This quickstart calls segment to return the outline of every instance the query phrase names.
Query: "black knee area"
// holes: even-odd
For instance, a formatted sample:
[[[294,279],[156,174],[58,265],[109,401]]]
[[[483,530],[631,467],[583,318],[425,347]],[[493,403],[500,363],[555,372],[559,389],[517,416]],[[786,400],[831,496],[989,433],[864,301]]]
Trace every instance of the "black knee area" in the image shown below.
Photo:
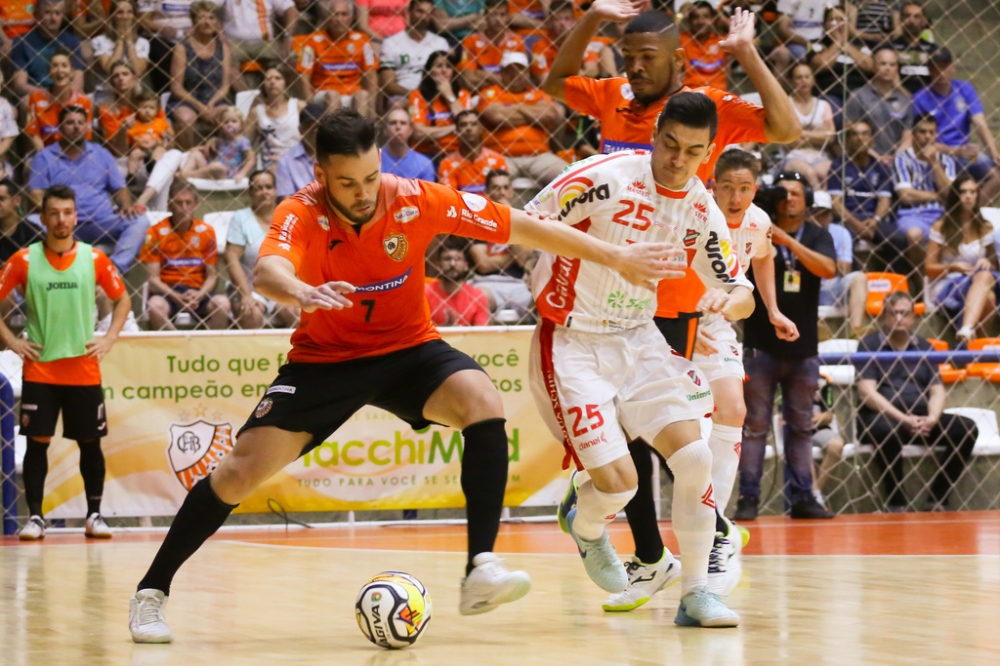
[[[87,503],[87,514],[100,513],[100,504],[102,499],[106,472],[105,460],[100,444],[100,439],[84,441],[78,441],[80,452],[80,470],[83,478]]]
[[[44,492],[44,486],[48,470],[47,450],[50,442],[44,442],[28,437],[22,472],[26,501],[30,515],[42,516],[42,507]]]
[[[644,563],[649,564],[657,562],[661,559],[664,547],[659,530],[655,507],[654,495],[659,489],[653,487],[652,477],[653,471],[652,448],[642,440],[636,440],[629,443],[629,451],[637,472],[638,486],[636,494],[625,507],[626,514],[636,547],[635,555]]]
[[[466,573],[471,571],[473,558],[481,552],[491,552],[498,532],[508,471],[508,444],[504,418],[495,418],[478,422],[463,429],[464,447],[461,475],[461,484],[467,504],[469,560]]]

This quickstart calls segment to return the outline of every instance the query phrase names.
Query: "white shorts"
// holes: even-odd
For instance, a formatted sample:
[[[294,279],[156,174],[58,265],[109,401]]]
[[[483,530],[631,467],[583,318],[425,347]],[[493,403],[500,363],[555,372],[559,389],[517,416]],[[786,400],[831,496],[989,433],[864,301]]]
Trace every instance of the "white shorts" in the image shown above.
[[[694,353],[692,359],[695,364],[706,376],[710,383],[725,377],[736,377],[742,382],[745,376],[742,347],[731,324],[721,316],[716,316],[708,320],[698,328],[715,338],[713,345],[719,352],[708,356]]]
[[[673,353],[652,321],[636,329],[603,334],[574,331],[544,321],[537,326],[532,340],[529,376],[533,396],[544,421],[556,438],[571,445],[583,468],[600,467],[629,454],[625,431],[632,438],[642,438],[649,442],[667,425],[684,420],[697,420],[712,412],[713,403],[708,381],[693,363]]]

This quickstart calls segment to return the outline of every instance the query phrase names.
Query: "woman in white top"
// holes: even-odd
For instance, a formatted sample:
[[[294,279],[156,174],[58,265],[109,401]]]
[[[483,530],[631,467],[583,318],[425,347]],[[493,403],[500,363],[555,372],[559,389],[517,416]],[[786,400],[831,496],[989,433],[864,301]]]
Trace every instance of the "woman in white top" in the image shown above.
[[[277,67],[269,67],[265,72],[264,80],[261,86],[260,102],[256,105],[251,118],[253,126],[250,132],[252,139],[259,147],[259,168],[274,171],[278,160],[282,155],[301,141],[301,135],[299,129],[299,114],[306,102],[289,96],[287,92],[287,81],[283,72]]]
[[[114,64],[121,62],[129,64],[136,75],[141,78],[149,65],[150,44],[148,40],[137,35],[139,27],[138,20],[138,6],[136,0],[112,0],[111,11],[107,24],[106,32],[93,38],[91,44],[101,77],[110,77]]]
[[[815,81],[812,69],[804,62],[793,67],[791,75],[794,89],[789,97],[802,126],[802,133],[799,139],[787,145],[784,161],[781,167],[782,171],[798,171],[808,180],[814,189],[820,189],[827,176],[832,161],[825,151],[832,141],[835,133],[835,127],[831,105],[826,100],[816,97],[813,93]]]
[[[995,313],[998,294],[998,258],[995,250],[992,225],[982,217],[979,207],[979,185],[969,174],[963,173],[954,180],[949,190],[945,215],[931,226],[925,262],[926,275],[935,281],[932,290],[936,303],[946,311],[953,322],[961,316],[961,326],[956,334],[960,343],[976,337],[976,327],[983,326]]]
[[[237,318],[237,325],[243,329],[260,329],[268,321],[277,327],[292,328],[298,324],[298,310],[277,304],[254,292],[250,278],[257,260],[260,247],[270,227],[272,218],[277,205],[275,176],[270,171],[257,171],[249,176],[249,193],[252,207],[237,211],[232,217],[228,231],[222,261],[230,277],[230,300]]]

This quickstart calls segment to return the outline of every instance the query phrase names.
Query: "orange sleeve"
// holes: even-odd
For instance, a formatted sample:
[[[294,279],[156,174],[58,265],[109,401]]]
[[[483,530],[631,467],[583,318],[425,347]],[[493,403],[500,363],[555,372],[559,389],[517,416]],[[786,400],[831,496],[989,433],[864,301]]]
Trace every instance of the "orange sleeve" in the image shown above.
[[[604,90],[607,82],[616,82],[625,83],[626,79],[605,79],[601,80],[578,76],[571,76],[566,79],[564,86],[564,96],[569,107],[575,110],[600,120],[602,116],[602,108],[605,103],[605,97]]]
[[[315,52],[312,58],[306,57],[307,42],[316,33],[311,33],[306,35],[298,35],[293,38],[292,47],[292,51],[296,56],[296,71],[301,73],[312,72],[315,61]]]
[[[456,67],[456,71],[465,71],[477,69],[475,62],[475,55],[472,50],[473,40],[475,33],[465,37],[462,41],[462,57]]]
[[[306,224],[319,228],[313,219],[314,215],[309,206],[293,198],[289,198],[280,203],[273,216],[271,226],[259,250],[259,256],[276,255],[288,259],[293,265],[297,273],[300,269],[308,246],[310,234]]]
[[[20,287],[23,292],[27,277],[27,261],[28,249],[25,248],[12,255],[0,270],[0,300],[4,299],[15,289]]]
[[[25,126],[24,133],[30,136],[39,136],[40,130],[37,104],[39,93],[31,93],[28,100],[28,119]]]
[[[204,235],[205,240],[204,257],[207,265],[217,265],[218,253],[217,241],[214,230],[210,227]]]
[[[454,189],[458,189],[458,185],[457,180],[454,176],[456,165],[454,161],[450,158],[444,158],[439,166],[438,177],[438,182]]]
[[[704,87],[693,90],[706,94],[714,100],[718,109],[719,125],[716,141],[719,150],[728,145],[745,142],[766,142],[765,124],[766,114],[764,108],[746,101],[734,94],[711,87]]]
[[[84,97],[79,101],[81,104],[87,111],[87,129],[86,140],[90,141],[93,137],[93,107],[92,102],[89,97]]]
[[[139,257],[139,261],[143,263],[160,263],[161,259],[156,240],[160,226],[155,224],[147,230],[147,234],[142,246]]]
[[[367,36],[363,36],[362,45],[359,64],[362,72],[375,71],[379,70],[379,59],[377,54],[372,45],[370,40]]]
[[[491,86],[481,91],[480,92],[476,109],[480,114],[493,103],[498,103],[501,90],[498,86]]]
[[[426,110],[427,104],[419,90],[412,90],[409,96],[410,114],[413,124],[426,125]]]
[[[437,184],[419,181],[428,200],[434,203],[437,212],[427,230],[431,236],[439,234],[451,234],[473,239],[502,244],[506,244],[510,236],[511,210],[508,206],[491,201],[481,195],[460,192],[452,188]]]
[[[93,249],[94,258],[95,272],[97,284],[102,288],[111,300],[115,300],[125,293],[125,287],[121,278],[116,268],[110,261],[106,254],[99,250]]]

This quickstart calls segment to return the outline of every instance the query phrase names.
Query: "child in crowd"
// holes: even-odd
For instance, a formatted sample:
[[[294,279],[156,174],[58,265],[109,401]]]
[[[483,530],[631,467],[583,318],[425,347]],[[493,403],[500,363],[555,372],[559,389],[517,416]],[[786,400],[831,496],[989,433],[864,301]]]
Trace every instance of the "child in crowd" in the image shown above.
[[[844,446],[844,441],[840,435],[836,417],[831,408],[832,402],[832,387],[829,380],[824,376],[820,376],[819,386],[814,398],[812,422],[815,429],[812,439],[812,445],[820,448],[823,452],[823,457],[814,473],[813,493],[816,499],[821,505],[826,506],[823,490],[829,480],[832,469],[842,458]]]
[[[129,150],[128,157],[128,176],[134,178],[145,170],[145,174],[151,173],[154,165],[163,155],[173,141],[173,132],[171,124],[160,111],[160,97],[150,90],[142,89],[135,92],[132,97],[135,114],[134,122],[126,131]]]
[[[217,180],[231,179],[237,181],[244,180],[255,167],[257,159],[250,142],[243,134],[244,119],[237,107],[229,106],[220,111],[218,133],[204,146],[191,150],[181,169],[181,175],[185,178],[205,178]]]

